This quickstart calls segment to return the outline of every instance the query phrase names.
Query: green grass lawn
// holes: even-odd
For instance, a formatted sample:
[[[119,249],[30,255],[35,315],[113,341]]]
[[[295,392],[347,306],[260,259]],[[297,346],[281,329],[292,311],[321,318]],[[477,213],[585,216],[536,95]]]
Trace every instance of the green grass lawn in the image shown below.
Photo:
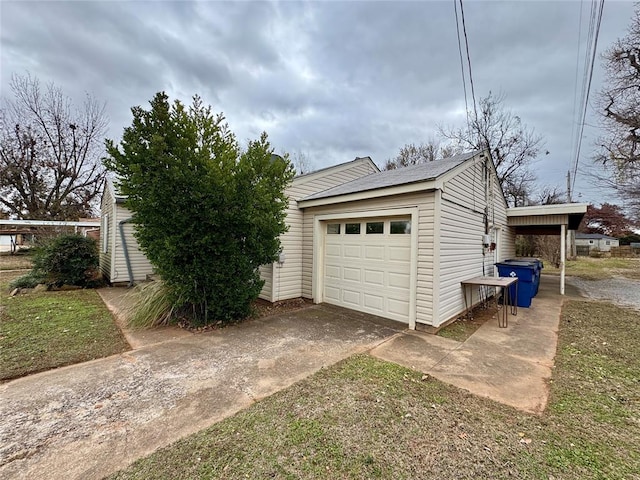
[[[571,276],[576,276],[590,280],[597,280],[611,278],[615,276],[621,276],[633,279],[640,279],[640,259],[636,258],[601,258],[579,257],[575,260],[567,260],[566,265],[565,274]],[[560,274],[560,270],[552,266],[550,262],[546,262],[542,273],[551,274]]]
[[[449,479],[503,478],[622,479],[640,478],[640,451],[637,447],[640,429],[640,314],[604,303],[573,301],[566,303],[562,316],[558,352],[551,388],[551,404],[542,416],[527,414],[471,394],[411,370],[364,355],[356,355],[254,405],[239,414],[157,452],[109,478],[120,479],[238,479],[243,478],[312,479],[329,478],[352,479],[373,478],[396,479],[440,478]]]
[[[0,276],[0,381],[6,380],[66,365],[103,357],[128,350],[129,346],[114,322],[113,318],[96,292],[92,290],[84,290],[45,292],[22,294],[12,297],[8,295],[8,283],[13,277],[6,273]]]

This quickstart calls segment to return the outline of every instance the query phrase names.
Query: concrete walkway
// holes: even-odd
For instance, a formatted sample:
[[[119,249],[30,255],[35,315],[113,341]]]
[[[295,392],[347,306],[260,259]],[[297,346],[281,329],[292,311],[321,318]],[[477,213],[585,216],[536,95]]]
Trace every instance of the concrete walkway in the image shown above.
[[[440,380],[471,392],[531,413],[541,413],[546,406],[548,398],[548,382],[551,377],[556,349],[560,315],[563,298],[557,293],[559,289],[559,277],[544,276],[539,291],[530,308],[519,308],[517,316],[509,316],[509,328],[499,328],[496,318],[489,320],[464,342],[460,342],[420,332],[406,332],[396,336],[372,350],[372,355],[428,374]]]
[[[365,352],[401,330],[404,325],[343,309],[321,305],[285,314],[247,322],[234,327],[196,335],[181,333],[176,339],[159,343],[160,337],[157,332],[150,345],[119,355],[37,374],[0,385],[0,479],[98,479],[116,471],[163,446],[232,415],[259,399],[283,389],[315,372],[355,353]]]

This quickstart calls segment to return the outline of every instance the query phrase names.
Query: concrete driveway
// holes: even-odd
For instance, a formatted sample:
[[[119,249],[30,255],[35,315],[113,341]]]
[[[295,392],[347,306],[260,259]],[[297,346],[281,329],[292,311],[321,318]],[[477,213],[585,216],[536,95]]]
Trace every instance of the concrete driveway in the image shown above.
[[[182,336],[173,340],[143,347],[123,354],[30,376],[0,385],[0,478],[25,479],[97,479],[114,472],[157,449],[233,414],[260,399],[284,388],[319,370],[355,353],[369,350],[405,328],[401,324],[327,305],[317,305],[299,311],[248,322],[237,326],[203,334]]]

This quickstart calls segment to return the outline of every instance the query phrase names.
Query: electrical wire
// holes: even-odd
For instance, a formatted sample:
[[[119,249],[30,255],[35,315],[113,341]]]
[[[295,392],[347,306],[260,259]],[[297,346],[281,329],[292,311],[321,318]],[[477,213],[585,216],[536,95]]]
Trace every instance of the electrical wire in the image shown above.
[[[459,0],[461,16],[463,29],[463,33],[465,40],[466,55],[467,59],[469,77],[471,89],[472,97],[475,119],[477,122],[477,107],[475,93],[471,64],[469,48],[468,38],[466,30],[466,26],[464,12],[463,1]]]
[[[458,44],[460,64],[461,68],[462,80],[464,94],[465,108],[467,123],[467,129],[470,130],[469,112],[468,103],[465,72],[464,65],[460,33],[458,12],[457,9],[457,0],[453,0],[454,7],[454,11],[456,19],[457,42]]]
[[[577,140],[577,145],[573,169],[573,176],[571,179],[571,190],[574,192],[577,173],[580,157],[581,148],[590,93],[597,50],[598,40],[604,6],[604,0],[600,0],[598,8],[596,1],[592,1],[592,7],[587,49],[585,58],[589,57],[585,65],[585,72],[583,78],[583,98],[581,116],[579,127],[579,134]]]

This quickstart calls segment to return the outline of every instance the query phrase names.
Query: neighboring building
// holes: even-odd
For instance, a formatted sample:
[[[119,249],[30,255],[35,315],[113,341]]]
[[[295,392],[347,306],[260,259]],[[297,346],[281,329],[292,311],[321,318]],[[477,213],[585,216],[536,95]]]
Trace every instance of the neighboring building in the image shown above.
[[[619,239],[602,234],[576,233],[575,238],[576,247],[589,247],[589,251],[598,250],[604,252],[609,252],[612,247],[619,247]]]
[[[466,308],[460,281],[479,276],[495,276],[495,262],[515,256],[515,234],[522,233],[564,234],[567,227],[576,228],[586,209],[585,204],[514,209],[509,213],[492,161],[487,152],[474,152],[397,170],[380,172],[369,156],[296,177],[286,192],[289,197],[287,221],[290,228],[282,237],[282,252],[279,262],[261,267],[261,276],[266,281],[260,297],[272,302],[302,297],[377,315],[404,323],[412,329],[418,324],[438,327],[460,315]],[[114,194],[112,183],[108,183],[103,200],[103,232],[108,222],[110,245],[104,245],[103,273],[114,282],[123,276],[127,270],[122,261],[114,268],[113,246],[117,240],[114,230],[130,215],[121,205],[123,199]],[[130,224],[124,224],[125,236],[136,261],[130,263],[134,281],[152,270],[135,246]],[[561,276],[561,294],[564,287]]]
[[[146,280],[148,275],[153,273],[153,267],[143,253],[139,250],[137,242],[133,234],[133,225],[130,221],[131,213],[124,205],[125,197],[117,193],[111,178],[107,178],[101,202],[101,219],[99,247],[100,251],[100,269],[105,279],[110,282],[116,284],[124,283],[131,284]]]

